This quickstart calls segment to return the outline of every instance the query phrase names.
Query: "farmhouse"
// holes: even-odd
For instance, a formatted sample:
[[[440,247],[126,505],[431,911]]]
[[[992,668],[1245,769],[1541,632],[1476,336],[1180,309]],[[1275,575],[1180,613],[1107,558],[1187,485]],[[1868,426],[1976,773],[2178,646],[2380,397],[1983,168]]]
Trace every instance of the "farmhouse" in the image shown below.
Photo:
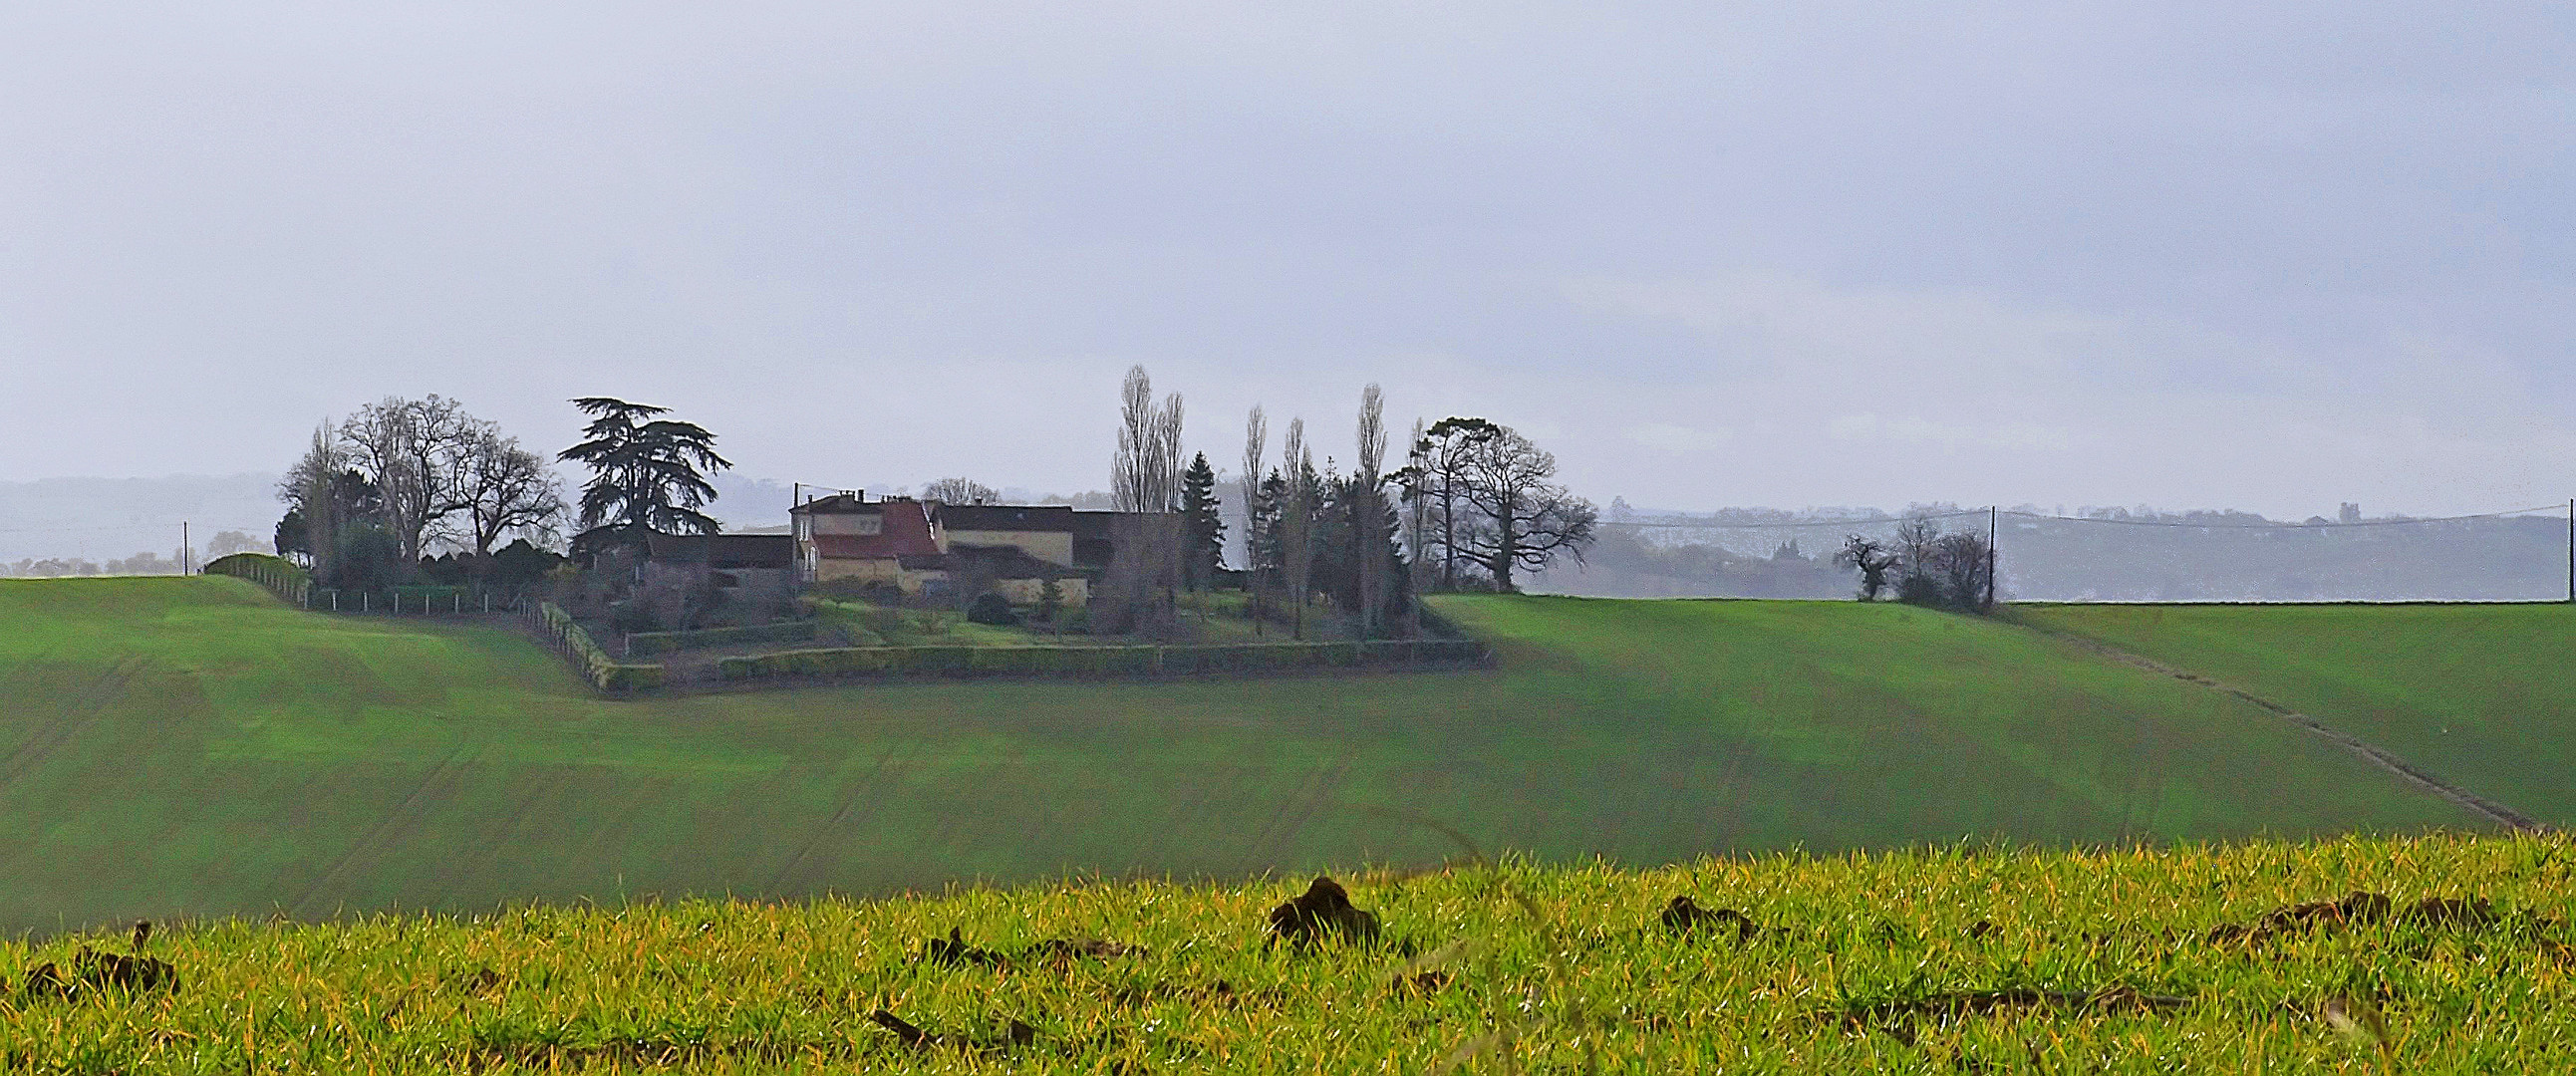
[[[1037,603],[1050,580],[1056,583],[1059,600],[1070,608],[1086,603],[1091,583],[1081,553],[1094,553],[1105,568],[1108,542],[1089,545],[1079,536],[1087,527],[1077,516],[1115,513],[1078,513],[1060,506],[951,506],[896,496],[868,502],[863,491],[846,490],[791,507],[791,536],[796,567],[806,583],[847,580],[888,585],[905,594],[945,594],[960,586],[996,591],[1018,604]],[[1105,538],[1107,526],[1094,526]]]

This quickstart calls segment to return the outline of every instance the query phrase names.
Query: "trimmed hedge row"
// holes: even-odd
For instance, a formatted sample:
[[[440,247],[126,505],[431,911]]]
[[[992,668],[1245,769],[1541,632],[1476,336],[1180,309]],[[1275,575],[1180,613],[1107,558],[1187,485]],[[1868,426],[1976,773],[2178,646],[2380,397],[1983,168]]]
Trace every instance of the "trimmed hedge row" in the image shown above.
[[[628,656],[650,656],[694,648],[737,645],[749,643],[783,643],[806,642],[814,639],[821,625],[814,620],[791,620],[762,625],[632,634],[625,636],[625,646]]]
[[[609,656],[567,612],[550,602],[543,602],[538,607],[539,621],[575,664],[577,669],[601,691],[620,692],[657,687],[664,683],[666,670],[661,664],[620,664]]]
[[[261,553],[241,552],[218,558],[205,565],[203,571],[207,573],[233,576],[259,584],[289,603],[303,604],[313,584],[312,577],[307,570],[281,557]]]
[[[1471,640],[1398,640],[1358,642],[1159,646],[992,646],[846,647],[795,650],[720,659],[717,667],[724,680],[739,681],[779,676],[994,675],[1065,675],[1069,676],[1182,675],[1279,671],[1319,668],[1479,662],[1486,658],[1485,648]]]

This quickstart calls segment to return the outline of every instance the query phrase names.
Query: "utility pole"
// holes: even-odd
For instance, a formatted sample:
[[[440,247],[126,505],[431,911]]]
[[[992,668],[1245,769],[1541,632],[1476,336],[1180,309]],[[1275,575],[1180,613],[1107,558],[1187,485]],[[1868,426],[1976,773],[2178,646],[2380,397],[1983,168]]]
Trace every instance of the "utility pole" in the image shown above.
[[[2568,587],[2568,601],[2576,604],[2576,498],[2569,501]]]
[[[182,547],[180,553],[180,561],[182,569],[181,575],[189,575],[190,559],[190,548],[189,525],[188,521],[183,521],[182,527],[183,533]]]
[[[1984,604],[1986,611],[1991,612],[1996,600],[1996,571],[1998,560],[1996,547],[1998,507],[1990,505],[1989,515],[1988,568],[1985,600]]]

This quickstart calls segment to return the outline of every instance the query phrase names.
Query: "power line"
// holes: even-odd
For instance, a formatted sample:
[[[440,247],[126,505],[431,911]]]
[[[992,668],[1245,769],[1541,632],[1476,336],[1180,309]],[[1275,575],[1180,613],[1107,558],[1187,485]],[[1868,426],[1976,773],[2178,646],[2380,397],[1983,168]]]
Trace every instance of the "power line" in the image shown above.
[[[1945,519],[1987,514],[1985,509],[1919,515],[1867,517],[1835,520],[1757,523],[1736,523],[1688,521],[1631,522],[1599,521],[1597,526],[1639,529],[1732,530],[1784,529],[1870,525],[1902,523],[1914,519]]]
[[[2545,511],[2565,512],[2565,504],[2556,504],[2443,517],[2368,520],[2352,522],[2232,524],[2056,515],[2005,510],[2000,515],[2033,520],[2094,524],[2218,530],[2231,529],[2254,530],[2276,529],[2311,530],[2412,525],[2507,517]],[[1940,520],[1988,514],[1986,509],[1977,509],[1915,515],[1864,517],[1831,520],[1754,523],[1731,523],[1712,521],[1600,521],[1597,526],[1639,529],[1708,530],[1752,530],[1881,525],[1920,519]]]
[[[2564,510],[2564,505],[2541,506],[2443,517],[2386,519],[2345,522],[2241,524],[2062,516],[2010,511],[2001,514],[2027,519],[2115,525],[2220,530],[2230,529],[2253,530],[2282,529],[2315,530],[2429,524],[2505,517],[2543,511],[2555,512]]]

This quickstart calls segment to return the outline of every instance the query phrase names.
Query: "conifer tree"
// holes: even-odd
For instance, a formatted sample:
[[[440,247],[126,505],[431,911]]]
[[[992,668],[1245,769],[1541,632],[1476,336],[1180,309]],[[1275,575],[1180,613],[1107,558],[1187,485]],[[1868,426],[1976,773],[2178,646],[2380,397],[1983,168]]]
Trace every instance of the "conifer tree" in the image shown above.
[[[1222,563],[1225,528],[1215,490],[1217,478],[1204,452],[1197,454],[1183,476],[1181,506],[1185,518],[1189,544],[1185,567],[1190,585],[1195,589],[1208,589]]]

